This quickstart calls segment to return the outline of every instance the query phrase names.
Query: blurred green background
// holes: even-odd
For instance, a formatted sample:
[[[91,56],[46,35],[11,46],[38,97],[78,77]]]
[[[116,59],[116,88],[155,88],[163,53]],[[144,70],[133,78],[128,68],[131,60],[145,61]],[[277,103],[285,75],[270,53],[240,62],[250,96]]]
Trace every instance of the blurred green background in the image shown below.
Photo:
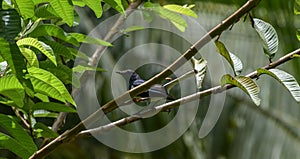
[[[183,158],[196,159],[202,158],[209,159],[261,159],[270,158],[274,159],[285,158],[300,158],[300,104],[296,103],[288,91],[284,89],[281,85],[272,79],[264,76],[259,79],[258,83],[261,87],[261,94],[262,102],[260,107],[255,106],[248,97],[242,91],[235,89],[228,91],[224,108],[222,114],[213,130],[203,139],[198,138],[198,134],[203,118],[206,113],[209,97],[204,98],[198,111],[197,117],[186,133],[172,144],[165,148],[152,152],[140,154],[126,153],[112,149],[102,144],[94,138],[82,138],[61,146],[48,156],[49,159],[65,158],[80,159],[84,158],[103,159],[149,159],[153,158],[170,159],[179,159]],[[279,37],[279,50],[274,58],[277,59],[287,53],[299,48],[300,44],[295,35],[297,28],[300,28],[300,18],[295,16],[293,13],[294,0],[263,0],[252,12],[253,16],[264,20],[273,25],[277,32]],[[263,54],[262,44],[258,36],[248,22],[243,23],[241,18],[240,22],[234,25],[231,31],[227,31],[223,33],[220,39],[227,47],[231,51],[241,58],[245,67],[242,74],[246,74],[256,69],[269,63]],[[197,21],[207,30],[212,28],[237,9],[247,0],[232,0],[225,1],[221,0],[201,0],[197,1],[187,0],[178,1],[172,0],[161,0],[156,2],[163,4],[175,3],[180,4],[195,4],[194,9],[198,15]],[[96,19],[93,15],[91,11],[86,8],[75,8],[80,17],[80,25],[76,29],[81,32],[88,33],[96,26],[106,18],[117,13],[111,10],[106,11],[101,19]],[[110,50],[114,53],[111,60],[117,60],[121,53],[133,45],[132,39],[137,39],[138,36],[128,37],[124,36],[116,41],[115,47]],[[110,94],[104,92],[110,92],[109,82],[104,73],[97,76],[101,105],[112,98]],[[294,75],[299,83],[300,81],[300,59],[296,59],[278,67]],[[156,128],[158,123],[164,123],[163,119],[158,117],[141,123],[144,127]],[[78,116],[74,114],[69,114],[67,120],[67,124],[62,131],[72,127],[79,122]],[[152,38],[156,43],[162,40],[161,34],[154,34],[151,36],[146,36],[143,38]],[[154,69],[150,75],[141,70],[140,73],[146,79],[158,71]],[[170,115],[166,114],[160,115],[165,118],[171,118],[173,111]],[[182,45],[182,50],[187,50],[186,46]],[[101,66],[105,69],[110,69],[109,67]],[[210,84],[206,83],[207,88]]]

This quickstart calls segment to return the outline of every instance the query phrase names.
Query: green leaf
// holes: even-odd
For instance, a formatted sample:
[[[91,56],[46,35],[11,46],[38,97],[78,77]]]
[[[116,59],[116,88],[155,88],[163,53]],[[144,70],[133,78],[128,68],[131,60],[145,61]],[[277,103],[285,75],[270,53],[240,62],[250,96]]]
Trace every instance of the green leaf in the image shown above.
[[[42,18],[38,18],[37,20],[33,22],[31,19],[27,25],[20,34],[21,37],[24,37],[33,31],[39,24],[43,19]]]
[[[300,102],[300,87],[295,78],[291,75],[284,71],[277,69],[272,69],[268,70],[260,68],[260,69],[257,70],[258,75],[265,74],[266,74],[272,77],[282,84],[291,94],[297,102]]]
[[[24,58],[21,53],[18,46],[17,45],[14,41],[12,41],[9,43],[2,38],[0,38],[0,55],[5,59],[8,64],[9,68],[11,69],[13,74],[14,74],[24,87],[27,94],[30,96],[33,94],[32,90],[33,88],[29,80],[25,79],[24,78],[24,72],[26,72],[26,65],[24,59]]]
[[[41,100],[43,102],[49,102],[49,100],[48,96],[44,95],[45,94],[36,93],[34,96]]]
[[[181,25],[175,22],[171,21],[172,24],[178,29],[182,32],[184,32],[186,28],[186,26]]]
[[[32,0],[35,6],[36,5],[40,5],[41,3],[45,3],[49,1],[47,0]]]
[[[58,78],[65,84],[72,84],[72,73],[73,75],[72,69],[71,69],[68,67],[62,64],[58,63],[58,65],[57,66],[53,65],[50,61],[44,61],[40,62],[40,68],[44,69],[50,72],[56,76]]]
[[[72,69],[74,73],[82,73],[88,70],[90,70],[102,72],[107,71],[105,69],[99,68],[94,68],[90,66],[76,65],[78,66],[73,67],[73,69]]]
[[[122,4],[122,0],[103,0],[104,2],[108,4],[113,8],[120,13],[122,13],[125,17],[125,12],[124,8]]]
[[[142,26],[131,26],[122,31],[125,33],[125,34],[133,31],[143,30],[146,28]]]
[[[57,118],[58,117],[58,113],[54,113],[43,110],[36,110],[35,112],[34,110],[33,116],[36,118],[40,117],[43,118]]]
[[[8,41],[12,41],[18,35],[21,30],[21,21],[20,17],[18,13],[15,9],[1,10],[0,8],[0,37],[2,37]]]
[[[102,15],[102,11],[101,0],[82,0],[87,6],[93,10],[97,18],[100,18]]]
[[[78,42],[93,44],[99,45],[102,46],[112,46],[112,44],[103,40],[96,38],[91,37],[83,34],[77,33],[70,33],[71,37],[75,38]]]
[[[34,67],[31,67],[27,70],[29,71],[29,75],[28,76],[32,83],[35,91],[37,92],[48,96],[63,102],[69,102],[73,105],[76,106],[75,102],[74,101],[68,91],[64,85],[56,76],[49,72],[43,69],[38,68]]]
[[[205,77],[207,66],[207,61],[202,58],[202,57],[198,60],[194,57],[192,57],[191,60],[194,69],[185,73],[184,74],[169,82],[163,85],[168,92],[177,84],[181,81],[190,77],[191,76],[195,76],[196,81],[197,85],[197,88],[200,89],[202,88],[202,84]]]
[[[243,66],[241,60],[235,55],[229,52],[223,43],[219,41],[215,41],[215,45],[217,46],[217,51],[227,60],[234,71],[235,76],[236,75],[239,75],[241,72],[243,68]]]
[[[187,27],[187,23],[186,22],[181,16],[176,13],[162,7],[158,6],[158,7],[151,8],[163,18],[169,19],[180,31],[184,32],[186,27]]]
[[[0,61],[4,60],[2,61],[7,61],[7,59],[11,59],[10,48],[8,41],[3,38],[0,38],[0,49],[1,47],[0,51],[0,55],[1,55],[0,57],[3,59]]]
[[[300,0],[295,0],[294,7],[294,14],[299,15],[300,13]]]
[[[217,51],[227,60],[234,71],[235,76],[236,74],[236,72],[240,70],[235,70],[234,64],[231,58],[229,51],[228,51],[223,43],[219,41],[215,41],[215,43],[217,47]]]
[[[195,4],[188,5],[186,4],[184,5],[183,6],[183,7],[191,9],[195,7]]]
[[[221,80],[221,85],[222,87],[226,85],[227,84],[231,84],[241,89],[246,93],[249,95],[252,100],[257,106],[260,105],[260,101],[259,94],[260,90],[256,83],[250,78],[248,77],[243,76],[239,76],[233,77],[228,74],[226,75],[224,75]]]
[[[243,64],[241,60],[234,54],[229,52],[230,53],[230,57],[232,60],[234,64],[234,70],[236,74],[236,75],[240,75],[241,71],[242,73],[243,68]]]
[[[201,57],[198,61],[195,57],[192,57],[191,59],[193,66],[195,74],[197,86],[199,90],[200,89],[202,88],[202,84],[205,77],[207,66],[207,61],[202,58]]]
[[[68,48],[72,53],[72,55],[77,56],[75,57],[80,58],[88,62],[90,59],[90,58],[87,54],[80,51],[72,48]]]
[[[297,30],[296,35],[299,42],[300,40],[300,30]]]
[[[18,47],[14,42],[8,43],[5,39],[1,38],[0,39],[0,54],[7,62],[13,73],[15,74],[19,81],[23,81],[23,77],[24,75],[23,70],[26,70],[26,65],[24,61],[23,57]]]
[[[34,132],[37,138],[43,137],[44,138],[55,138],[59,136],[59,134],[53,131],[45,125],[42,123],[38,122],[34,125],[33,129],[34,127]]]
[[[156,6],[152,3],[153,2],[148,1],[144,3],[144,7],[147,8],[152,8]]]
[[[0,136],[0,142],[1,146],[7,148],[18,155],[23,158],[27,158],[32,155],[36,150],[37,152],[37,148],[31,137],[28,134],[11,116],[7,116],[2,114],[0,114],[0,126],[5,129],[16,142],[9,142],[6,140],[14,141],[10,139],[9,139],[2,134]],[[17,147],[19,147],[22,149],[17,149]],[[11,147],[13,146],[18,146],[16,147]],[[16,151],[21,151],[19,152],[14,152]],[[18,145],[16,144],[17,142],[18,144]]]
[[[190,16],[196,18],[198,17],[196,13],[189,8],[187,7],[174,4],[169,4],[171,5],[164,5],[163,7],[171,11],[185,15]]]
[[[35,11],[35,16],[39,18],[52,19],[56,19],[60,20],[62,19],[55,11],[52,6],[48,4],[46,4],[39,6]]]
[[[31,155],[31,153],[26,150],[26,148],[13,138],[1,132],[0,133],[0,148],[9,150],[18,156],[25,159],[25,158],[29,158]]]
[[[277,52],[278,48],[278,36],[276,31],[273,27],[273,26],[266,22],[260,19],[254,18],[254,26],[256,30],[263,42],[264,53],[266,54],[269,59],[270,62],[273,57],[274,57],[276,52]]]
[[[15,76],[6,75],[6,76],[0,78],[0,94],[4,95],[5,96],[14,101],[17,106],[19,107],[23,107],[24,103],[25,94],[23,86],[20,83]]]
[[[37,39],[29,37],[28,38],[24,38],[17,41],[17,45],[20,47],[21,46],[31,46],[37,49],[41,52],[46,56],[48,57],[50,61],[54,63],[56,65],[57,65],[56,61],[56,57],[54,55],[53,51],[50,46],[49,46],[42,42],[37,40]]]
[[[47,0],[51,3],[50,4],[58,15],[62,18],[62,20],[70,26],[72,26],[74,21],[74,11],[73,7],[69,2],[69,0]]]
[[[16,106],[15,102],[9,99],[5,98],[1,96],[0,97],[0,103],[8,106],[16,107]]]
[[[74,57],[72,50],[68,49],[70,48],[66,46],[54,41],[50,41],[44,40],[43,42],[50,46],[51,47],[53,51],[56,56],[56,57],[61,56],[66,57],[68,59],[74,60],[75,55]]]
[[[45,110],[59,112],[64,112],[77,113],[75,112],[77,111],[72,108],[63,104],[52,102],[40,102],[38,103],[37,103],[32,106],[32,110]]]
[[[39,62],[35,53],[31,50],[27,48],[20,48],[20,50],[21,52],[28,62],[28,63],[30,66],[39,67]]]
[[[10,50],[10,55],[6,54],[2,54],[4,55],[1,57],[5,57],[14,74],[15,74],[19,81],[23,82],[24,80],[23,81],[24,74],[23,70],[26,70],[26,65],[21,52],[20,52],[19,48],[15,42],[9,44]]]
[[[34,16],[34,4],[32,0],[15,0],[12,2],[15,2],[16,8],[19,8],[17,9],[21,12],[20,13],[24,19],[26,19],[30,18]]]
[[[9,8],[12,8],[12,6],[11,6],[11,1],[8,0],[4,0],[4,1],[2,0],[1,2],[3,3],[1,4],[2,6],[1,7],[2,9],[9,9]],[[3,1],[3,2],[2,1]]]
[[[82,7],[86,6],[86,2],[85,4],[82,0],[72,0],[73,5],[77,6]]]
[[[37,27],[35,29],[30,35],[32,37],[50,36],[52,36],[60,39],[71,44],[76,45],[74,46],[79,46],[79,44],[77,40],[73,37],[68,35],[63,29],[55,25],[51,24],[42,24],[44,25],[40,25]]]

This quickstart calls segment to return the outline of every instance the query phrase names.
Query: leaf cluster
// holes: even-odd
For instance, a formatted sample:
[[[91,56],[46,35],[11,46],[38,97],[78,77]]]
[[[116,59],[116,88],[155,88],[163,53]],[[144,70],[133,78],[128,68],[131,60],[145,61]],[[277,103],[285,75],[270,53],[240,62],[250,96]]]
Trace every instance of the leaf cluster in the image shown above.
[[[51,126],[38,121],[38,118],[57,118],[59,112],[63,112],[76,113],[76,105],[70,93],[72,87],[79,87],[79,79],[73,75],[77,72],[81,73],[86,70],[96,70],[103,71],[103,69],[93,68],[87,66],[79,65],[73,68],[72,63],[75,58],[89,59],[85,54],[79,53],[77,49],[81,43],[85,43],[103,46],[113,46],[109,42],[79,33],[66,32],[62,26],[74,27],[79,23],[75,21],[76,13],[74,9],[75,6],[87,6],[91,8],[97,17],[101,17],[102,13],[102,8],[101,1],[89,0],[14,0],[10,1],[1,1],[0,16],[0,60],[1,64],[0,85],[0,100],[1,106],[8,106],[15,112],[15,116],[11,116],[4,114],[0,114],[0,125],[8,132],[0,133],[0,148],[8,149],[17,155],[22,158],[29,158],[37,149],[38,145],[35,144],[35,140],[39,138],[49,138],[58,137],[57,133],[51,130]],[[123,5],[116,1],[106,0],[107,4],[110,4],[112,8],[118,9],[124,12]]]
[[[243,67],[242,61],[234,54],[229,52],[223,43],[217,40],[215,43],[218,51],[228,62],[232,68],[234,73],[234,77],[228,74],[223,76],[221,80],[221,85],[224,86],[227,84],[233,85],[239,88],[248,94],[252,100],[256,105],[260,105],[260,101],[259,94],[260,90],[259,86],[255,82],[255,80],[250,78],[250,77],[239,75],[242,71]],[[262,41],[263,45],[263,49],[265,54],[271,63],[271,59],[274,58],[276,51],[277,53],[279,43],[277,33],[275,29],[274,29],[272,25],[260,19],[256,18],[252,19],[250,16],[252,22],[255,29]],[[263,74],[269,75],[275,79],[285,87],[291,94],[297,102],[300,102],[300,89],[299,85],[294,77],[288,73],[282,70],[278,69],[273,69],[267,70],[263,68],[259,68],[257,71],[257,75],[259,76]]]
[[[73,7],[89,7],[98,19],[102,16],[103,8],[111,8],[126,16],[126,9],[131,1],[115,0],[14,0],[0,0],[0,62],[1,66],[0,75],[0,102],[3,106],[7,106],[14,110],[16,116],[12,116],[0,114],[1,119],[0,124],[8,133],[1,133],[0,142],[0,148],[8,149],[17,155],[22,158],[27,158],[33,154],[41,145],[34,145],[35,140],[39,138],[53,138],[59,136],[50,126],[38,121],[38,118],[57,118],[60,112],[76,113],[76,104],[71,95],[71,88],[80,88],[80,79],[74,74],[81,74],[88,70],[99,71],[105,71],[104,69],[98,68],[94,68],[88,65],[83,65],[71,66],[75,58],[80,58],[88,63],[91,58],[76,49],[83,43],[108,47],[113,45],[106,41],[79,33],[75,32],[67,32],[62,28],[74,27],[78,24],[76,11]],[[179,15],[185,15],[196,17],[197,15],[191,10],[192,6],[167,5],[163,7],[152,3],[148,2],[143,6],[148,9],[152,9],[162,17],[169,19],[179,30],[183,31],[187,26],[186,21]],[[132,28],[128,28],[120,32],[124,33],[144,29],[137,26]],[[17,125],[12,126],[8,124]]]

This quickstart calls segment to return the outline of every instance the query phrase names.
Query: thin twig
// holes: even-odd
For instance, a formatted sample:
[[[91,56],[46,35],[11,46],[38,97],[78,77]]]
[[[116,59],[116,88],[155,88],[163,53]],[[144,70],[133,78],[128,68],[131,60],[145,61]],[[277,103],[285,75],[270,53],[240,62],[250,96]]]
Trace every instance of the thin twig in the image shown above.
[[[114,25],[106,35],[103,40],[108,41],[109,41],[120,31],[119,28],[122,25],[126,18],[122,15],[120,15],[120,16]],[[107,46],[99,46],[95,52],[94,52],[88,65],[92,67],[96,67],[97,63],[99,60],[99,59],[101,52],[107,48]],[[63,124],[66,117],[68,113],[64,112],[61,112],[55,121],[52,126],[52,130],[56,132]],[[140,5],[142,1],[141,0],[137,0],[129,5],[125,12],[127,17],[128,16],[134,11],[135,7],[136,8]],[[85,85],[87,80],[90,76],[91,75],[90,71],[85,71],[82,75],[80,79],[80,81],[81,85]],[[80,91],[80,88],[73,88],[71,94],[74,100],[76,98]],[[70,106],[69,102],[68,104],[67,102],[67,106]]]
[[[114,101],[125,101],[128,93],[132,96],[134,96],[140,93],[145,91],[155,84],[159,84],[159,83],[173,73],[172,72],[171,70],[176,70],[180,67],[193,56],[199,51],[197,50],[201,48],[206,44],[213,38],[220,34],[224,31],[239,19],[245,14],[247,13],[257,5],[260,1],[261,0],[249,0],[243,6],[222,22],[211,30],[193,45],[181,56],[169,66],[161,72],[150,79],[141,85],[138,86],[125,93],[114,100],[111,101],[104,105],[99,111],[103,111],[106,113],[111,111],[117,108],[116,102]]]
[[[169,90],[175,86],[176,84],[185,79],[189,77],[194,75],[195,74],[194,70],[190,71],[189,71],[177,78],[163,85],[163,87],[164,87],[168,90]]]
[[[116,22],[112,27],[110,30],[103,39],[103,40],[108,41],[110,41],[116,34],[120,32],[120,31],[119,27],[123,24],[126,19],[127,18],[122,15],[120,15]],[[108,47],[106,46],[99,46],[93,54],[88,64],[88,65],[92,67],[96,67],[99,60],[101,54],[103,50],[104,50]],[[142,0],[137,0],[134,2],[129,4],[129,5],[125,12],[127,17],[128,16],[142,3]],[[80,81],[82,86],[83,85],[84,85],[89,77],[91,76],[91,72],[93,71],[85,71],[81,76]],[[72,92],[72,96],[75,97],[79,94],[80,88],[78,89],[73,89]]]
[[[97,121],[97,119],[101,118],[101,114],[110,112],[112,111],[118,107],[116,101],[118,101],[118,103],[124,103],[122,102],[128,100],[128,94],[130,94],[130,96],[135,96],[140,93],[145,91],[155,84],[159,84],[159,83],[173,73],[172,72],[171,70],[176,70],[180,67],[193,56],[199,51],[197,50],[201,48],[206,44],[210,41],[210,40],[218,35],[219,35],[234,23],[240,19],[243,15],[247,13],[257,5],[260,1],[261,0],[249,0],[240,8],[230,16],[223,21],[218,25],[211,30],[193,45],[181,56],[169,66],[161,72],[142,84],[126,92],[113,100],[112,100],[104,105],[99,109],[84,120],[81,123],[89,124],[95,121]]]
[[[99,133],[109,130],[117,126],[123,126],[129,123],[140,120],[148,116],[149,112],[150,113],[156,112],[155,113],[170,109],[177,106],[184,104],[209,95],[223,92],[223,91],[236,87],[233,85],[226,85],[223,89],[221,86],[217,86],[203,91],[192,94],[187,96],[155,107],[144,111],[141,113],[126,117],[119,120],[103,126],[101,126],[97,128],[81,131],[76,137],[83,137],[90,136],[90,134]],[[267,65],[261,68],[269,69],[268,70],[276,67],[292,59],[295,54],[300,55],[300,49],[298,49],[282,57],[276,61]],[[257,71],[254,71],[245,76],[252,78],[253,79],[254,79],[258,77]]]
[[[66,112],[63,112],[59,113],[59,114],[52,126],[52,131],[57,132],[60,127],[64,124],[66,116],[67,116],[67,113]],[[68,102],[67,101],[66,106],[71,107],[72,105]]]
[[[14,113],[15,111],[16,117],[17,115],[20,120],[21,118],[22,123],[27,127],[25,128],[30,129],[30,124],[25,120],[27,119],[24,119],[22,115],[20,113],[18,109],[13,107]]]
[[[198,52],[198,49],[202,48],[206,44],[213,38],[220,34],[244,15],[254,8],[262,0],[248,0],[245,4],[220,24],[215,27],[205,35],[198,41],[192,46],[180,57],[168,67],[164,70],[143,84],[125,93],[116,99],[109,102],[103,106],[98,110],[87,118],[78,124],[70,130],[66,131],[61,135],[56,138],[55,139],[32,155],[30,158],[43,158],[56,148],[63,143],[70,141],[76,135],[84,128],[84,123],[91,123],[95,121],[105,114],[117,108],[116,100],[122,101],[126,101],[128,92],[132,97],[148,89],[153,85],[159,83],[167,77],[173,73],[169,70],[175,70],[184,64],[184,62],[188,60]],[[79,93],[74,93],[73,97],[75,97]],[[138,0],[133,3],[142,2]],[[99,57],[97,55],[92,57]],[[73,91],[78,92],[79,90]],[[85,77],[87,76],[82,76]]]

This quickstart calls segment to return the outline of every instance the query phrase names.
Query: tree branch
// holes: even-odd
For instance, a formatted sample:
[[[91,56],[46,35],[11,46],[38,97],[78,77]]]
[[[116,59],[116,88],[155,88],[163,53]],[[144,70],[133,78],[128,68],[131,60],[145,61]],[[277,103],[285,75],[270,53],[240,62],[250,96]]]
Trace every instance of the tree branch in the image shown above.
[[[198,52],[198,49],[202,48],[205,44],[206,44],[213,38],[219,35],[233,24],[237,22],[243,15],[247,13],[257,5],[260,1],[261,0],[248,0],[244,5],[231,15],[220,23],[220,24],[215,27],[206,34],[199,40],[193,45],[182,55],[175,61],[169,66],[161,72],[150,79],[144,83],[126,92],[115,99],[107,103],[80,123],[81,124],[86,123],[84,124],[89,124],[100,119],[103,114],[110,112],[117,108],[116,100],[120,103],[122,103],[127,100],[128,100],[128,94],[130,94],[130,96],[135,96],[140,93],[149,89],[152,85],[160,83],[163,80],[167,77],[172,74],[171,70],[176,70]]]
[[[31,125],[25,120],[27,119],[24,119],[24,118],[20,113],[18,109],[14,107],[11,108],[14,110],[16,116],[20,119],[21,119],[22,123],[24,124],[27,129],[30,129]]]
[[[82,131],[75,137],[80,137],[89,136],[93,133],[101,133],[117,126],[123,126],[132,122],[140,120],[146,117],[151,113],[151,114],[155,114],[159,112],[173,108],[180,105],[180,104],[184,104],[209,95],[214,94],[220,93],[228,89],[234,88],[236,86],[232,85],[226,85],[225,87],[217,86],[197,93],[184,97],[181,98],[150,109],[144,111],[140,113],[126,117],[111,123],[97,128]],[[294,55],[300,55],[300,49],[298,49],[282,57],[276,61],[265,66],[261,68],[268,69],[268,70],[276,67],[292,59]],[[258,77],[257,71],[254,71],[245,76],[252,78],[253,79],[254,79]]]
[[[247,13],[255,7],[262,0],[248,0],[245,4],[230,16],[215,27],[206,34],[198,41],[192,46],[180,57],[164,70],[143,84],[139,86],[134,88],[120,96],[116,99],[111,101],[104,105],[94,113],[78,124],[70,130],[66,131],[61,135],[39,150],[29,158],[41,158],[47,155],[61,144],[69,141],[83,129],[84,129],[84,123],[91,123],[95,121],[105,114],[117,108],[116,100],[121,101],[126,101],[128,92],[132,97],[150,88],[151,86],[160,82],[167,77],[172,74],[171,70],[175,70],[185,63],[184,62],[188,60],[198,52],[198,49],[202,48],[207,43],[213,38],[219,35],[233,24],[237,22],[243,15]],[[90,64],[95,65],[93,61],[97,62],[101,50],[95,52],[95,56],[93,55]],[[78,88],[71,93],[75,98],[79,91]],[[85,76],[86,72],[88,74],[87,70],[82,76],[83,78],[81,84],[84,85],[84,81],[86,81]],[[142,1],[137,0],[134,4],[135,4]],[[208,92],[203,92],[204,94],[209,93],[209,89]]]
[[[38,151],[29,158],[41,158],[47,155],[59,145],[63,143],[64,142],[69,140],[69,135],[72,136],[77,133],[81,130],[85,128],[84,127],[81,123],[79,124],[69,131],[64,132],[64,133]],[[114,25],[106,35],[104,38],[105,41],[110,41],[113,36],[117,34],[119,32],[118,27],[123,24],[123,23],[126,18],[122,14],[118,19]],[[52,130],[56,132],[62,125],[68,113],[64,112],[60,112],[56,120],[53,124],[52,126]],[[90,60],[89,65],[92,67],[96,67],[96,65],[99,59],[100,54],[103,50],[107,48],[107,46],[100,46],[93,54]],[[128,7],[125,12],[127,17],[128,16],[142,3],[142,0],[137,0],[134,2],[130,3]],[[81,77],[80,79],[80,83],[81,85],[85,85],[87,80],[91,73],[89,71],[85,71]],[[71,94],[74,99],[78,94],[80,92],[80,88],[74,88]],[[69,102],[68,104],[67,102],[67,106],[70,106]],[[67,138],[68,140],[65,139]]]
[[[110,41],[119,31],[118,27],[119,28],[122,25],[126,18],[122,14],[117,20],[116,22],[110,30],[106,35],[103,40],[108,41]],[[90,66],[95,68],[99,59],[100,55],[103,50],[107,48],[107,46],[99,46],[93,54],[88,64]],[[64,112],[60,112],[55,122],[53,123],[52,128],[53,131],[57,132],[57,131],[63,124],[66,117],[68,113]],[[127,17],[128,16],[143,2],[141,0],[137,0],[134,2],[129,4],[129,5],[125,12]],[[85,71],[82,75],[80,79],[80,83],[81,85],[85,85],[87,80],[91,75],[91,72],[89,71]],[[80,91],[80,88],[73,88],[71,94],[74,100]],[[68,103],[65,105],[70,106],[72,106]]]

